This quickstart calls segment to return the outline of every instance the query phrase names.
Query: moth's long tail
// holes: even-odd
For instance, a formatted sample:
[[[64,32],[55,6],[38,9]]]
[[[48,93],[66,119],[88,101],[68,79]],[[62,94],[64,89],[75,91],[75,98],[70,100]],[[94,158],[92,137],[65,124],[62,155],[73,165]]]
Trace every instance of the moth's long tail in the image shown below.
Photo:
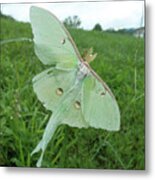
[[[60,124],[58,120],[54,115],[54,113],[50,118],[45,130],[43,136],[41,140],[33,151],[32,150],[31,156],[41,150],[42,151],[40,156],[37,162],[36,166],[39,167],[41,166],[44,153],[49,142],[53,136],[53,135],[55,131],[59,125]]]
[[[70,106],[71,104],[70,102],[75,99],[75,97],[78,95],[75,93],[76,94],[69,99],[68,97],[70,97],[70,94],[75,88],[77,93],[78,92],[77,87],[77,85],[79,89],[81,87],[79,86],[78,85],[78,81],[76,81],[74,85],[69,89],[61,103],[60,102],[59,106],[55,112],[54,110],[54,112],[50,118],[48,123],[44,131],[44,132],[43,136],[41,140],[31,154],[32,156],[35,152],[36,153],[41,150],[42,150],[40,157],[37,162],[36,166],[39,167],[41,166],[42,161],[44,153],[49,142],[53,136],[54,133],[57,128],[61,123],[63,116],[63,112],[67,110]]]
[[[38,160],[36,165],[37,167],[41,167],[43,157],[46,147],[45,148],[42,144],[42,140],[41,140],[31,154],[31,156],[36,153],[40,150],[42,150],[41,154]]]

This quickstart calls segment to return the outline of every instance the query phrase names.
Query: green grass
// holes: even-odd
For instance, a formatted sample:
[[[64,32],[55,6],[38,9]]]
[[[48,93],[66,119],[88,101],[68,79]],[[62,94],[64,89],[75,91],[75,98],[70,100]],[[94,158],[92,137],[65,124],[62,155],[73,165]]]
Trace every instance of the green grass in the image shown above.
[[[81,53],[86,49],[92,47],[98,54],[97,58],[91,64],[92,67],[110,87],[117,99],[121,113],[121,129],[117,132],[109,132],[105,130],[91,128],[85,129],[72,128],[66,125],[61,125],[57,130],[46,151],[43,162],[43,167],[64,168],[86,168],[109,169],[145,169],[144,142],[144,40],[125,35],[102,32],[78,30],[74,29],[69,29]],[[1,45],[0,64],[0,154],[0,166],[27,166],[35,167],[39,153],[31,157],[30,154],[36,145],[40,140],[49,117],[51,113],[44,108],[37,98],[32,88],[32,78],[47,67],[43,66],[34,53],[33,42],[12,42]],[[17,22],[10,18],[1,17],[1,40],[24,37],[32,38],[32,32],[29,24]]]

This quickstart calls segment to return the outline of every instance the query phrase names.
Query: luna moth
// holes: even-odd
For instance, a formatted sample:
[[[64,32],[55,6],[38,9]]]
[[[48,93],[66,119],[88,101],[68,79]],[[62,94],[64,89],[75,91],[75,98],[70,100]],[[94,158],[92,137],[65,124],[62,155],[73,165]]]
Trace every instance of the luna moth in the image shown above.
[[[38,99],[43,103],[44,107],[53,112],[47,124],[42,138],[32,153],[33,154],[41,150],[41,154],[37,163],[37,167],[41,167],[43,156],[49,142],[58,126],[62,124],[66,124],[72,127],[85,128],[92,127],[105,129],[111,131],[117,131],[120,127],[120,114],[118,106],[114,96],[109,88],[106,84],[90,67],[89,62],[91,59],[95,58],[96,54],[92,55],[92,50],[87,54],[86,59],[82,58],[71,36],[62,23],[51,13],[41,8],[32,6],[30,10],[30,17],[32,29],[34,37],[34,44],[35,52],[37,56],[43,64],[51,66],[46,70],[42,72],[33,78],[33,85],[34,91],[37,95]]]

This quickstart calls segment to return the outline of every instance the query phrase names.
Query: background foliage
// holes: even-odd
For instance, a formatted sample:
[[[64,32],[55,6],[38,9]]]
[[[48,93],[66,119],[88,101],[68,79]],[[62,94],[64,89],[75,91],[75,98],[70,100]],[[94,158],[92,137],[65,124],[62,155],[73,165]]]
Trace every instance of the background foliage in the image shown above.
[[[102,31],[102,29],[101,25],[97,23],[94,27],[93,30],[100,31]]]
[[[95,61],[91,63],[92,67],[110,87],[115,95],[119,105],[121,113],[121,128],[119,132],[109,132],[104,130],[91,128],[85,129],[72,128],[66,125],[61,125],[57,130],[45,153],[43,164],[44,167],[65,168],[85,168],[118,169],[144,169],[144,39],[140,39],[129,35],[115,34],[106,32],[94,31],[86,31],[79,29],[69,29],[81,53],[86,49],[92,47],[98,55]],[[0,130],[0,166],[29,166],[34,167],[38,157],[38,153],[31,158],[30,154],[41,138],[48,119],[51,113],[44,108],[35,95],[32,88],[32,78],[37,74],[48,67],[43,66],[35,55],[32,42],[24,41],[20,42],[13,42],[1,44],[0,65]],[[17,22],[10,18],[3,16],[1,19],[1,40],[23,37],[32,38],[32,32],[29,24]]]
[[[63,23],[65,23],[63,24],[69,28],[79,28],[81,24],[81,21],[79,17],[75,15],[75,16],[72,17],[70,16],[65,19]]]

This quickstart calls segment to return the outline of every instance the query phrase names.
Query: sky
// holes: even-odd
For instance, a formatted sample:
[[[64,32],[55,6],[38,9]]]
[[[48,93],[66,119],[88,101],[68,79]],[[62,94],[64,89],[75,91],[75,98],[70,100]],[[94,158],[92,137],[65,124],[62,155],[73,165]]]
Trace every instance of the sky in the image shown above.
[[[110,29],[112,28],[116,30],[124,28],[136,28],[142,26],[144,26],[144,1],[112,1],[110,2],[104,1],[100,2],[74,2],[66,3],[68,2],[62,3],[51,3],[17,4],[2,4],[1,7],[1,12],[4,14],[12,16],[14,18],[19,21],[30,22],[29,15],[29,10],[32,5],[38,6],[46,9],[50,11],[54,14],[62,21],[69,16],[72,16],[77,15],[80,19],[82,23],[81,24],[81,28],[83,28],[89,30],[93,28],[95,24],[99,23],[102,27],[102,29]]]

